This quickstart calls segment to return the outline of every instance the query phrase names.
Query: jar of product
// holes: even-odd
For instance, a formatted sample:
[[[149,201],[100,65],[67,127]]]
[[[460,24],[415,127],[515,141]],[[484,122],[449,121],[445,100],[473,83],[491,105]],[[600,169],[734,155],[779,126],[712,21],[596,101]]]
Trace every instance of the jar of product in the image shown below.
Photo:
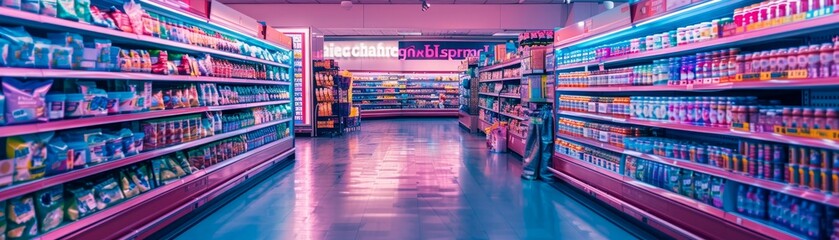
[[[768,67],[766,67],[766,71],[773,72],[777,72],[778,66],[778,57],[779,59],[778,51],[776,50],[770,50],[768,56]]]
[[[710,39],[714,39],[719,38],[720,30],[721,29],[720,24],[720,19],[715,19],[710,22],[709,40]]]
[[[721,77],[719,73],[721,68],[720,64],[721,56],[722,53],[719,51],[713,51],[710,55],[710,65],[707,66],[705,73],[705,78],[716,78]]]
[[[791,117],[791,123],[789,127],[792,128],[798,128],[802,127],[803,122],[802,117],[802,108],[801,108],[795,107],[797,108],[792,108]]]
[[[48,119],[51,120],[62,119],[65,115],[65,108],[66,94],[47,94],[45,98],[47,113]]]
[[[831,71],[833,67],[834,63],[833,53],[834,49],[833,48],[833,44],[825,43],[820,46],[819,63],[820,68],[819,69],[819,75],[818,77],[822,78],[826,78],[831,76]]]
[[[696,73],[696,78],[699,79],[704,78],[705,69],[709,68],[706,65],[712,64],[709,62],[707,62],[705,56],[707,55],[704,53],[697,53],[696,56],[696,67],[695,65]]]
[[[790,70],[799,70],[798,55],[799,57],[799,48],[793,48],[788,48],[787,53],[787,69]]]
[[[829,130],[836,130],[839,126],[839,116],[835,108],[827,108],[825,111],[825,122],[824,129]]]
[[[806,70],[808,75],[808,77],[814,77],[818,75],[812,75],[810,67],[810,60],[809,62],[811,52],[810,48],[807,46],[800,46],[798,52],[798,70]]]
[[[814,125],[814,109],[812,108],[803,108],[802,111],[802,116],[801,127],[804,129],[808,130],[813,129]]]
[[[808,49],[808,53],[807,57],[808,61],[807,63],[808,75],[809,78],[817,78],[820,76],[819,71],[821,67],[820,60],[820,45],[810,45]]]
[[[784,72],[788,70],[788,50],[786,49],[779,49],[777,50],[776,59],[776,67],[775,72]]]
[[[825,109],[821,108],[815,108],[813,111],[813,122],[812,129],[817,130],[821,129],[825,129],[825,124],[826,120]]]
[[[717,100],[716,104],[717,108],[716,113],[717,120],[716,120],[718,128],[719,127],[724,127],[728,126],[727,117],[726,115],[728,110],[726,109],[728,108],[727,103],[725,100],[727,98],[723,97],[718,97]]]
[[[758,126],[759,120],[759,107],[754,105],[747,106],[748,116],[746,120],[747,123],[750,123],[750,131],[754,131],[755,129],[754,128]]]
[[[752,57],[750,63],[751,64],[750,69],[752,74],[759,73],[762,71],[761,64],[761,56],[762,56],[760,52],[754,52],[756,53],[752,53]]]

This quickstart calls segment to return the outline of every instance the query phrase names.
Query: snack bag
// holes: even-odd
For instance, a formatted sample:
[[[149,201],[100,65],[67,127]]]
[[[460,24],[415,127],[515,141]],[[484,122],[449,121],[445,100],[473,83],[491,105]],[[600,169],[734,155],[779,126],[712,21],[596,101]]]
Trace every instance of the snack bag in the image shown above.
[[[63,185],[60,184],[49,188],[41,190],[36,193],[36,209],[38,224],[42,233],[49,231],[57,227],[62,223],[64,215]]]
[[[40,81],[31,80],[24,83],[14,78],[3,78],[2,87],[3,85],[3,94],[6,98],[6,106],[5,119],[8,124],[14,124],[36,122],[45,122],[49,119],[46,114],[46,107],[45,98],[46,94],[52,85],[52,80]]]
[[[94,186],[93,191],[96,198],[96,205],[99,210],[103,210],[120,202],[125,198],[117,182],[113,177],[107,177]]]
[[[140,190],[131,177],[132,175],[130,170],[126,168],[119,172],[119,177],[120,187],[125,198],[131,198],[139,194],[140,194]]]
[[[40,14],[43,15],[51,17],[56,17],[57,15],[57,0],[41,0],[40,3]]]
[[[6,237],[9,239],[26,239],[34,237],[38,234],[38,223],[36,218],[36,214],[33,197],[30,195],[24,195],[24,196],[13,198],[8,201],[6,210],[7,220],[7,226]]]
[[[91,21],[91,15],[90,10],[91,8],[90,4],[90,0],[75,0],[75,12],[78,18],[81,22],[90,23]]]
[[[76,186],[68,189],[67,194],[64,198],[65,202],[64,206],[65,208],[65,218],[70,221],[75,221],[90,214],[97,211],[96,204],[96,199],[93,194],[93,192],[81,186]]]
[[[20,5],[21,10],[32,13],[39,14],[41,9],[40,1],[38,0],[21,0],[21,7]]]
[[[57,0],[57,16],[60,18],[72,21],[79,21],[75,6],[75,1],[73,0]]]
[[[38,38],[34,38],[35,43],[33,52],[34,56],[34,66],[37,68],[49,68],[52,60],[51,42],[47,39]]]
[[[0,27],[0,39],[6,40],[9,44],[8,57],[6,58],[9,66],[20,67],[31,67],[34,63],[33,53],[34,49],[34,41],[30,34],[25,31],[23,27],[16,27],[8,28]]]
[[[74,164],[73,159],[74,155],[73,150],[69,148],[67,144],[59,137],[54,137],[48,144],[47,149],[48,149],[47,153],[46,168],[45,175],[50,176],[55,175],[66,172],[74,168]]]
[[[14,160],[15,164],[15,171],[13,179],[16,182],[23,182],[38,179],[44,176],[46,166],[47,148],[47,144],[52,138],[55,132],[47,132],[43,133],[17,136],[8,138],[6,142],[6,155]]]

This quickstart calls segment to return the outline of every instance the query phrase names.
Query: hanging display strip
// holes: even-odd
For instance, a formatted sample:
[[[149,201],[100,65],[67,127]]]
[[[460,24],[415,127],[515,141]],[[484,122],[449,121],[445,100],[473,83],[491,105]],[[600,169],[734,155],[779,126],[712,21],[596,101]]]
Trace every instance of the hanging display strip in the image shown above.
[[[109,39],[114,42],[125,43],[147,47],[157,47],[169,50],[197,53],[207,53],[228,58],[282,67],[289,68],[288,64],[261,59],[234,53],[183,43],[173,41],[156,37],[137,34],[96,26],[87,23],[70,21],[54,17],[44,16],[15,9],[7,8],[0,8],[0,21],[12,24],[27,26],[48,30],[63,31],[70,30],[84,35],[105,38]]]

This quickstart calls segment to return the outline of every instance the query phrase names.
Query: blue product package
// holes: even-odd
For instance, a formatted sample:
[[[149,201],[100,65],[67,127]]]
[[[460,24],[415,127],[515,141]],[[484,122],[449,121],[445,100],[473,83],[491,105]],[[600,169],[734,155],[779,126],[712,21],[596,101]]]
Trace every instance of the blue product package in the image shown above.
[[[70,161],[72,161],[73,168],[83,168],[87,165],[89,156],[88,148],[88,144],[83,141],[68,141],[67,144],[69,149],[72,153]]]
[[[38,121],[43,122],[47,121],[45,98],[46,94],[52,85],[52,80],[40,81],[28,81],[24,83],[14,78],[3,78],[2,83],[3,93],[8,99],[5,104],[6,110],[4,114],[7,124],[14,124],[34,122]]]
[[[2,6],[9,8],[18,9],[20,9],[21,3],[21,1],[19,0],[3,0],[2,2]]]
[[[108,134],[105,134],[106,143],[105,146],[105,158],[111,161],[121,159],[125,157],[124,153],[122,149],[123,148],[122,141],[122,137]]]
[[[55,45],[51,45],[50,49],[51,51],[51,55],[50,68],[61,69],[71,69],[73,65],[72,59],[74,50],[70,47],[59,46]]]
[[[9,41],[8,41],[4,39],[0,38],[0,67],[3,67],[8,66],[8,62],[9,52],[10,51],[9,46],[10,46]]]
[[[35,43],[33,52],[34,58],[34,66],[37,68],[49,68],[52,60],[51,44],[50,40],[46,39],[38,38],[34,38]]]
[[[21,0],[21,10],[37,14],[40,14],[40,9],[41,11],[40,4],[40,0]]]
[[[9,42],[9,51],[7,60],[10,66],[21,67],[31,67],[34,63],[33,55],[34,45],[33,37],[22,27],[0,27],[0,39],[3,39]]]
[[[45,175],[50,176],[55,175],[66,172],[73,169],[72,155],[72,151],[64,141],[61,138],[57,137],[51,140],[48,144],[47,150],[48,150],[47,158],[45,163],[46,167]]]
[[[5,113],[5,95],[2,95],[2,93],[0,90],[0,113]],[[0,117],[0,125],[4,125],[6,124],[5,117]]]

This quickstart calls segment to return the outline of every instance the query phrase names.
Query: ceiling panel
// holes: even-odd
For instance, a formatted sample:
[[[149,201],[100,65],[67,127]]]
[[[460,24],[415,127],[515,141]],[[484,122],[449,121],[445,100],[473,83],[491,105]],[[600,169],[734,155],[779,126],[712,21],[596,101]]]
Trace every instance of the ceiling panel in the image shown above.
[[[511,4],[518,3],[518,0],[487,0],[486,4]]]
[[[523,4],[545,4],[552,3],[557,0],[528,0],[524,0]],[[565,1],[563,0],[559,0],[557,1]]]
[[[315,0],[318,2],[316,3],[325,4],[338,4],[343,0]]]
[[[417,4],[417,9],[420,9],[420,6],[421,0],[390,0],[391,3],[396,4]]]
[[[431,4],[454,4],[455,2],[455,0],[426,0]]]
[[[388,0],[355,0],[355,2],[363,4],[387,4],[391,2]]]
[[[488,0],[455,0],[455,3],[458,4],[482,4],[486,2]]]
[[[289,3],[298,4],[315,4],[319,3],[315,0],[285,0],[288,1]]]

